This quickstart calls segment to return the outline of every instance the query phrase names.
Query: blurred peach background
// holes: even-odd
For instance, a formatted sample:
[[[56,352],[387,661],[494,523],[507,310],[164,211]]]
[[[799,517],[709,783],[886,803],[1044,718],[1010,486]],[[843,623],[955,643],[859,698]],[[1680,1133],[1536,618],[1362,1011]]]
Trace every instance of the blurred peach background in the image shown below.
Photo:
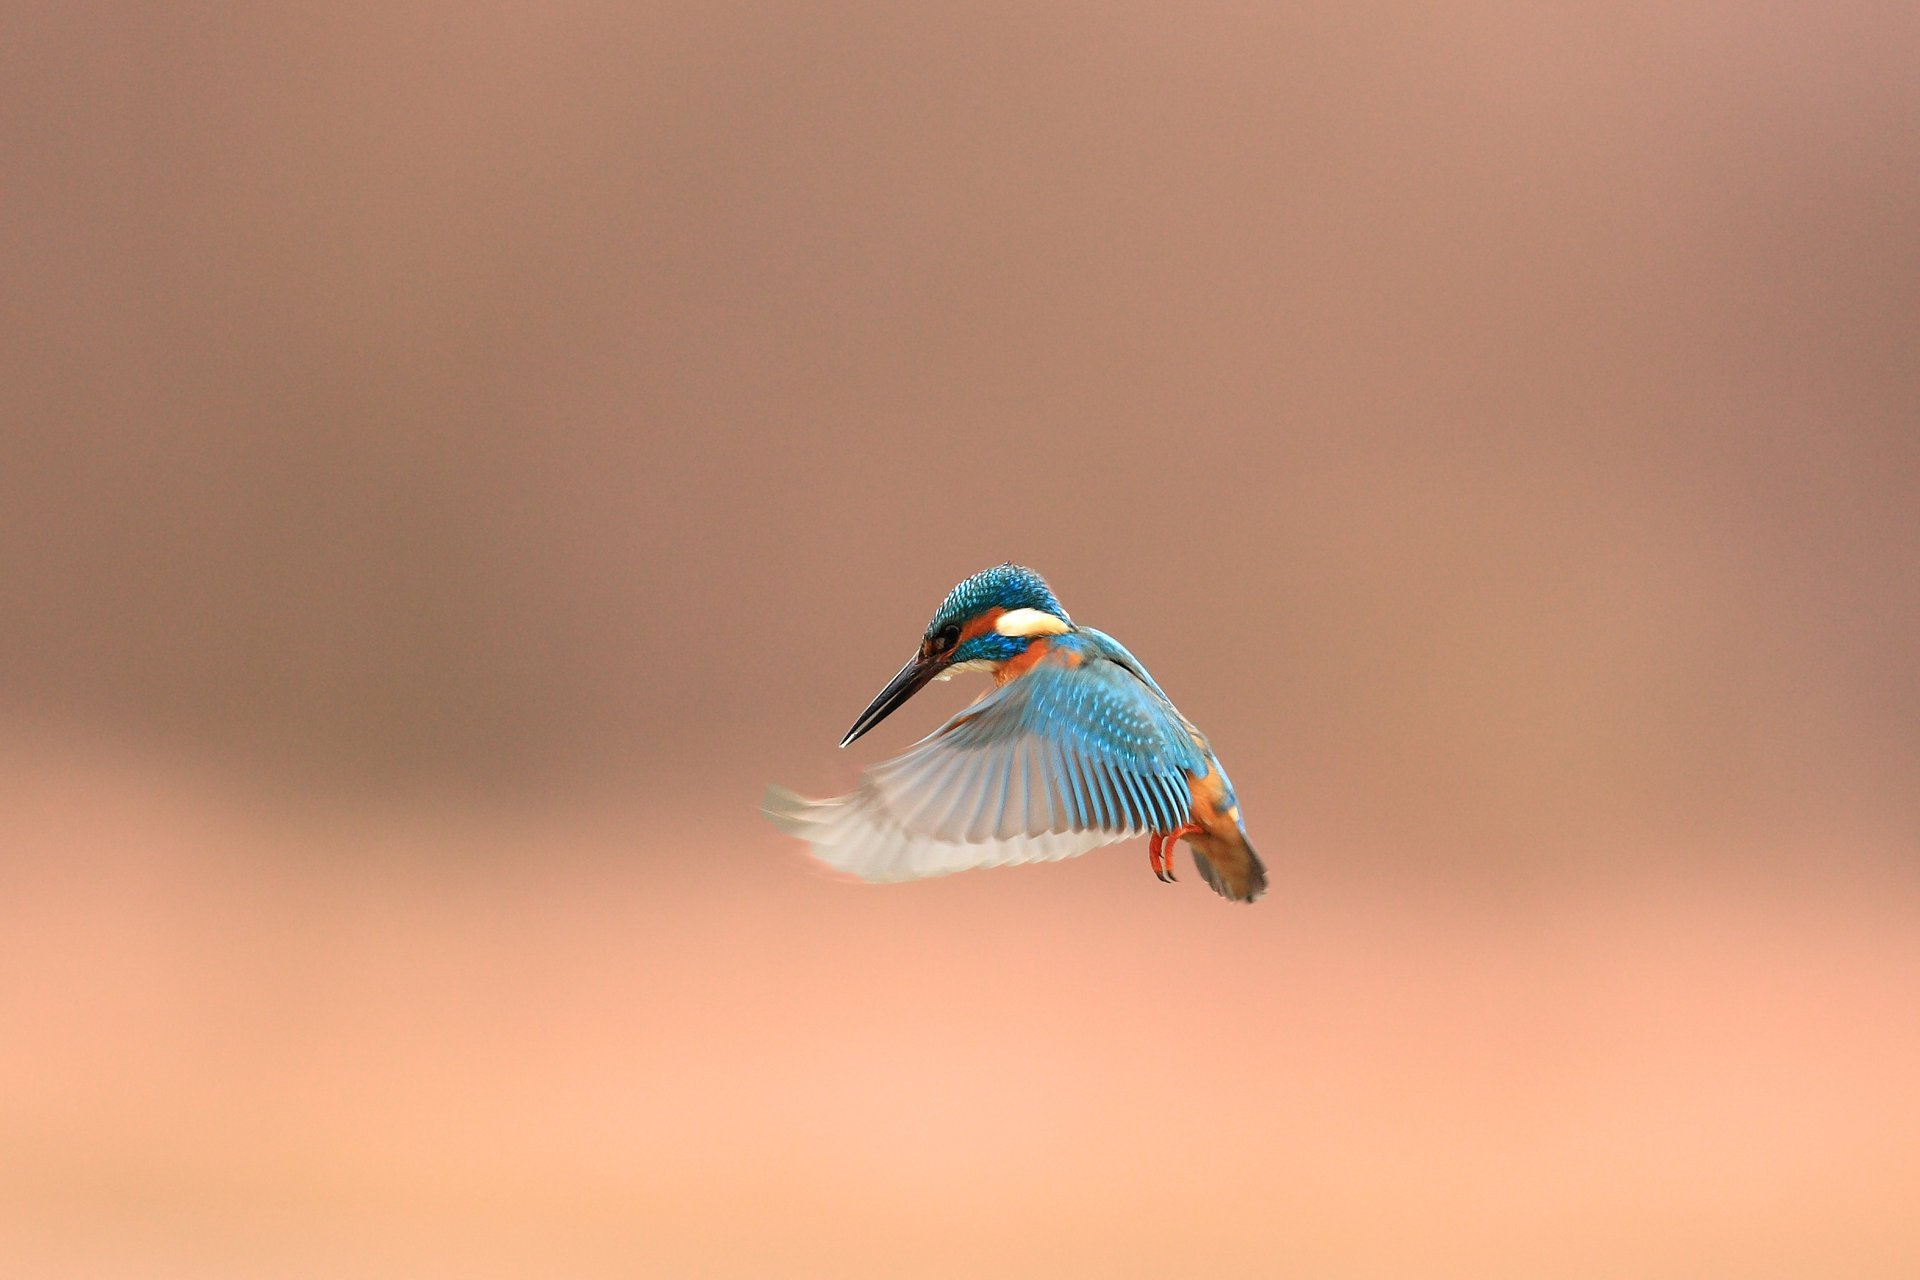
[[[1920,39],[1912,4],[1232,5],[58,4],[0,3],[0,434],[0,1274],[24,1277],[1913,1276],[1920,1258]],[[943,685],[845,754],[833,746],[960,576],[1009,557],[1040,567],[1077,617],[1121,636],[1222,750],[1276,888],[1250,910],[1155,881],[1134,845],[1068,863],[881,888],[838,882],[756,817],[768,780],[829,794],[975,692]]]

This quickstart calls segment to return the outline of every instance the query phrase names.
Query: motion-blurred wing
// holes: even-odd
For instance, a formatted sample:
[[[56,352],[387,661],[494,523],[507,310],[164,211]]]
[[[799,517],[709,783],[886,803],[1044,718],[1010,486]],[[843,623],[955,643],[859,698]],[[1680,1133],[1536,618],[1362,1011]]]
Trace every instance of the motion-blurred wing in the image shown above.
[[[1045,661],[956,716],[901,757],[869,767],[854,794],[825,801],[809,801],[777,786],[769,790],[764,809],[778,827],[807,841],[821,861],[870,881],[894,881],[941,875],[970,868],[1066,858],[1152,830],[1170,830],[1187,822],[1191,801],[1188,773],[1205,773],[1204,761],[1176,712],[1134,674],[1117,664],[1092,656],[1082,666]]]

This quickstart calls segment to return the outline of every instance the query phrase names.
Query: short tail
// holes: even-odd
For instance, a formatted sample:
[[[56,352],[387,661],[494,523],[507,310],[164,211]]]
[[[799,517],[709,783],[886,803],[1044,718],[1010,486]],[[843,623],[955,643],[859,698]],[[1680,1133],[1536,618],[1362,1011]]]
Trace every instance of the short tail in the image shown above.
[[[1221,896],[1233,901],[1251,903],[1266,891],[1268,881],[1265,867],[1240,829],[1232,825],[1224,830],[1198,833],[1186,837],[1193,851],[1196,868],[1202,879]]]

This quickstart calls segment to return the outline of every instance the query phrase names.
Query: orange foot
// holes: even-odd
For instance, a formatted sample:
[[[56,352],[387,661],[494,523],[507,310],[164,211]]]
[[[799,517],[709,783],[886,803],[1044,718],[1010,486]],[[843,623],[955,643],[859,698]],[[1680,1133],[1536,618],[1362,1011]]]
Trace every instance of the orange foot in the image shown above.
[[[1202,828],[1193,824],[1188,824],[1170,833],[1150,832],[1150,866],[1157,878],[1166,883],[1174,882],[1173,857],[1177,843],[1182,837],[1200,833]]]

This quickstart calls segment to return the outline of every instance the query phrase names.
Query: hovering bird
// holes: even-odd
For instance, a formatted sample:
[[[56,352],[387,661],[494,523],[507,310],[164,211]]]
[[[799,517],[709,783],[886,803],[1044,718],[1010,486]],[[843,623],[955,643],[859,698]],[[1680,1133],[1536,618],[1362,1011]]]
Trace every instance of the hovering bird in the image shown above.
[[[930,681],[973,669],[991,673],[997,686],[901,756],[869,767],[853,794],[814,802],[775,784],[767,792],[763,810],[777,827],[808,842],[815,856],[830,866],[871,881],[902,881],[982,867],[1067,858],[1140,835],[1149,837],[1150,867],[1161,881],[1172,881],[1174,847],[1186,839],[1200,875],[1219,895],[1250,903],[1266,890],[1266,870],[1249,843],[1232,787],[1204,735],[1184,718],[1141,664],[1119,642],[1094,629],[1075,625],[1038,573],[1010,562],[975,574],[954,587],[936,611],[914,655],[860,715],[839,745],[845,747],[873,728]]]

